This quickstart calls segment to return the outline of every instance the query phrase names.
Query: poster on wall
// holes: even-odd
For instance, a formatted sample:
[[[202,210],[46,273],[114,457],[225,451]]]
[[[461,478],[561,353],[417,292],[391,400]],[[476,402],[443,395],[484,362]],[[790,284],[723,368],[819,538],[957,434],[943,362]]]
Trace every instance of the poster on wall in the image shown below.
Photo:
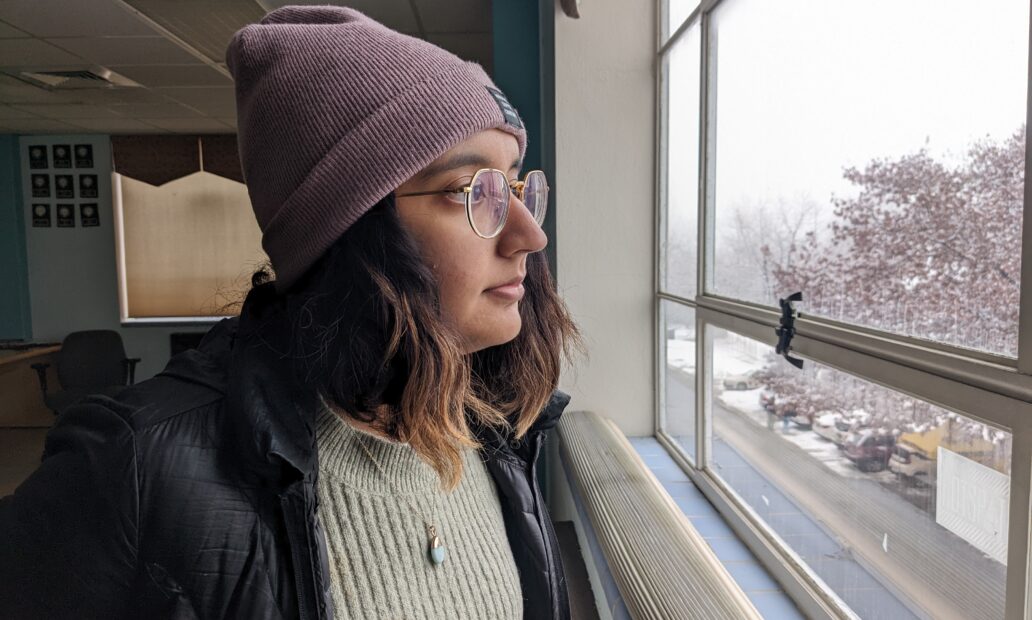
[[[71,149],[70,145],[53,145],[53,154],[54,168],[71,168],[72,164]]]
[[[29,167],[32,169],[45,169],[49,168],[47,149],[45,145],[31,145],[29,148]]]
[[[74,192],[73,175],[55,175],[55,190],[56,198],[61,199],[70,199],[74,198]]]
[[[75,227],[74,206],[73,204],[58,204],[56,208],[57,210],[57,227]]]
[[[93,168],[93,152],[92,145],[88,144],[79,144],[75,146],[74,156],[76,168]]]
[[[97,204],[93,203],[80,203],[80,219],[82,227],[94,227],[99,226],[99,218]]]
[[[32,193],[32,197],[37,198],[50,198],[50,188],[49,175],[45,174],[31,174]]]
[[[50,206],[49,204],[37,203],[32,205],[32,227],[51,227]]]
[[[79,175],[79,196],[83,198],[98,198],[97,181],[97,175],[93,174],[94,175]]]

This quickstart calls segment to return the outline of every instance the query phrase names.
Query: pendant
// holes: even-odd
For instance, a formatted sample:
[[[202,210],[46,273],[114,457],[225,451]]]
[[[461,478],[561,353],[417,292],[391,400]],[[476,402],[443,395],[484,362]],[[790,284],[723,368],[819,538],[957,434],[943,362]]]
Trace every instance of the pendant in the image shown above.
[[[436,527],[430,524],[429,529],[431,540],[429,546],[430,557],[434,564],[440,564],[444,561],[446,553],[446,549],[441,542],[436,532]]]

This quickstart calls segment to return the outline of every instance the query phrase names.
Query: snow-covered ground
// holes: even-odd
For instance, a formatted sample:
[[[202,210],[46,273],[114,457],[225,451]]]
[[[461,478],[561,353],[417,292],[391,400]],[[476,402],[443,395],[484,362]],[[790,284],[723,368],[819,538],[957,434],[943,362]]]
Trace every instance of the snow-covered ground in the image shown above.
[[[736,337],[732,340],[733,334],[729,334],[728,338],[715,341],[713,359],[713,371],[715,379],[719,381],[728,375],[741,375],[762,369],[765,365],[764,348],[747,346],[754,342]],[[667,365],[692,373],[695,371],[695,354],[696,342],[691,340],[668,338],[666,342]]]
[[[684,371],[691,374],[695,373],[695,341],[690,340],[672,339],[668,339],[666,345],[667,365]]]

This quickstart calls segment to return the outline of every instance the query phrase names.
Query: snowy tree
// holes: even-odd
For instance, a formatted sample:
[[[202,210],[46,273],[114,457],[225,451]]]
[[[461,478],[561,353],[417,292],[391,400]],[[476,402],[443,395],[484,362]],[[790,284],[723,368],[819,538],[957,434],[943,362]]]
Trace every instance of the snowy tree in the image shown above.
[[[951,167],[932,158],[925,149],[900,158],[871,161],[864,169],[847,168],[843,175],[860,189],[857,197],[833,200],[835,208],[829,243],[821,243],[814,232],[790,250],[787,260],[779,260],[776,248],[764,247],[772,262],[772,274],[780,291],[803,290],[806,309],[811,313],[896,332],[1009,355],[1016,355],[1025,135],[1024,126],[1001,143],[986,139],[972,145],[962,163]]]
[[[861,169],[847,168],[843,173],[860,191],[849,199],[833,198],[834,217],[825,240],[814,230],[787,251],[769,244],[763,247],[778,292],[803,291],[805,312],[928,339],[1015,356],[1018,322],[1025,135],[1024,126],[1002,142],[985,139],[972,144],[961,163],[952,166],[935,159],[924,149],[899,158],[874,160]],[[953,432],[988,440],[999,446],[998,461],[1008,464],[1012,438],[982,424],[912,398],[839,373],[817,381],[813,371],[795,372],[782,364],[770,364],[762,377],[769,389],[807,411],[862,408],[875,416],[871,424],[900,432],[919,432],[947,424]]]

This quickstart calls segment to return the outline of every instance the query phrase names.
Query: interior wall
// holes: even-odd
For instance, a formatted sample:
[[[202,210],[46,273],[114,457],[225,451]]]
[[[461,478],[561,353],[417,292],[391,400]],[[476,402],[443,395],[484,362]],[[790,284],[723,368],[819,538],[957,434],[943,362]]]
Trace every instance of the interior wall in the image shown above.
[[[121,333],[128,357],[142,358],[135,375],[137,383],[162,371],[170,356],[169,333],[204,329],[176,327],[138,327],[124,328],[120,324],[111,183],[110,137],[106,135],[37,135],[20,137],[20,175],[22,187],[28,278],[31,305],[32,341],[61,341],[69,332],[90,329],[112,329]],[[98,184],[98,204],[99,226],[82,228],[78,212],[74,228],[56,228],[56,215],[52,212],[54,222],[50,228],[34,228],[27,211],[33,200],[29,180],[28,145],[50,145],[58,144],[92,144]],[[50,202],[52,211],[57,199],[40,199],[36,202]]]
[[[628,436],[652,434],[654,426],[653,376],[655,339],[653,326],[654,264],[655,109],[654,78],[656,3],[651,1],[596,0],[580,4],[580,19],[569,18],[555,5],[555,70],[558,287],[585,336],[590,356],[564,372],[561,387],[572,396],[569,410],[593,410],[612,419]]]

